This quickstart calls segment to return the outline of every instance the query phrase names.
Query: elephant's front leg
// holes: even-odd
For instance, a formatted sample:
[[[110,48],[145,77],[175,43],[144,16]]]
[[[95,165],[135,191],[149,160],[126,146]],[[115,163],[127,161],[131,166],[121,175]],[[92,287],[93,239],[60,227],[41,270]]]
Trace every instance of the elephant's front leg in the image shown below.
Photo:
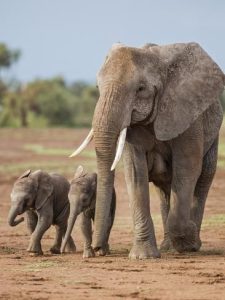
[[[94,251],[91,245],[92,245],[92,226],[91,222],[92,222],[91,218],[87,217],[84,213],[82,213],[81,218],[81,229],[84,239],[84,243],[83,258],[85,258],[94,257],[95,255]]]
[[[152,257],[157,258],[161,256],[157,248],[155,234],[152,219],[150,213],[149,194],[148,170],[147,165],[146,154],[144,150],[141,146],[134,146],[126,142],[124,151],[123,160],[124,163],[125,175],[132,214],[133,221],[134,235],[134,241],[133,246],[130,252],[129,257],[133,259],[144,259]]]
[[[29,211],[26,211],[26,215],[27,227],[31,235],[33,233],[36,227],[38,219],[36,212],[31,210],[27,210]]]
[[[53,212],[48,210],[47,207],[45,211],[46,212],[38,211],[37,213],[38,217],[38,221],[35,229],[31,236],[30,242],[27,251],[33,254],[34,255],[41,255],[43,254],[41,246],[41,240],[43,235],[47,229],[51,226],[52,222]],[[43,209],[44,208],[40,209],[43,210]]]

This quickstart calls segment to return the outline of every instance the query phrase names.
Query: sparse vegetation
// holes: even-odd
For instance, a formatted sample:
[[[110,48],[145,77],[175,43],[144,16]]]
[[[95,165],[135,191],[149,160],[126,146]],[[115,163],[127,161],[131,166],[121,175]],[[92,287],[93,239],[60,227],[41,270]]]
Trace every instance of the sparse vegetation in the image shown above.
[[[63,77],[56,77],[48,79],[37,79],[32,81],[25,85],[16,80],[6,81],[1,70],[8,69],[19,59],[21,54],[19,50],[11,50],[4,43],[0,43],[0,127],[12,127],[16,128],[23,127],[39,128],[59,126],[64,127],[88,127],[91,125],[92,117],[95,105],[98,98],[98,89],[93,85],[80,81],[67,84]]]

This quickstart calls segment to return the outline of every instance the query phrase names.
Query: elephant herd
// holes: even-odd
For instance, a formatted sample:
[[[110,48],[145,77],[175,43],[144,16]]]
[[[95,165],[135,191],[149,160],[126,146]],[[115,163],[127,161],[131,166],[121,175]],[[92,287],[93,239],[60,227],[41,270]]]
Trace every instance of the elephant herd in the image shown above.
[[[225,75],[219,67],[199,45],[193,42],[159,46],[154,44],[147,44],[139,49],[119,44],[113,45],[97,75],[97,83],[100,95],[93,117],[92,128],[84,142],[71,156],[78,155],[93,138],[97,160],[97,173],[88,174],[80,165],[70,185],[61,175],[47,173],[39,170],[34,172],[28,170],[15,182],[11,196],[12,204],[9,215],[9,224],[13,226],[21,222],[23,218],[15,220],[17,216],[26,211],[28,228],[31,233],[31,237],[28,251],[34,254],[42,254],[41,239],[45,231],[54,223],[56,230],[56,236],[50,252],[55,253],[64,252],[66,248],[73,253],[76,249],[71,234],[77,216],[82,212],[81,229],[85,238],[83,257],[92,257],[96,251],[101,255],[109,253],[108,239],[114,218],[116,205],[116,196],[114,188],[114,169],[122,156],[133,224],[134,239],[129,255],[131,259],[142,259],[160,256],[156,241],[153,222],[150,214],[149,195],[149,182],[153,182],[159,194],[164,233],[164,239],[160,246],[162,250],[174,249],[179,252],[198,251],[201,246],[200,232],[206,199],[216,170],[219,132],[223,117],[223,113],[219,99],[225,87]],[[92,223],[94,219],[94,234],[92,243]]]
[[[15,226],[22,222],[25,218],[16,219],[18,215],[26,213],[27,227],[31,235],[30,242],[27,251],[32,255],[42,255],[41,239],[46,230],[52,225],[55,225],[56,233],[55,239],[50,250],[52,254],[58,254],[65,252],[65,248],[69,252],[76,252],[76,247],[72,238],[71,233],[75,222],[78,215],[82,213],[81,228],[84,238],[84,247],[83,258],[95,256],[92,246],[92,221],[94,220],[96,196],[97,173],[87,173],[82,166],[78,166],[73,179],[70,184],[63,176],[56,174],[52,174],[39,170],[32,172],[28,170],[17,179],[13,187],[11,195],[11,207],[8,218],[9,225]],[[111,211],[108,230],[108,235],[107,242],[104,248],[99,251],[100,256],[109,253],[108,239],[114,219],[115,213],[115,203],[116,199],[114,190],[111,203]]]

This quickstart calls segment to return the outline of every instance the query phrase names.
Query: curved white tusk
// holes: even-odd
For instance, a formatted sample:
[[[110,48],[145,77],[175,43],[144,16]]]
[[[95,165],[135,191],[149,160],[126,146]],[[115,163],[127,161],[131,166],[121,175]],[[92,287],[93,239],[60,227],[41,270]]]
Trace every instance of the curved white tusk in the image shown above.
[[[114,161],[111,167],[111,171],[113,171],[118,163],[122,155],[123,150],[126,138],[127,128],[124,128],[120,133],[118,140],[117,150],[116,153]]]
[[[70,158],[75,156],[82,152],[85,148],[91,141],[92,140],[94,135],[93,134],[93,128],[92,128],[89,133],[85,140],[83,142],[79,147],[77,150],[76,150],[69,156]]]

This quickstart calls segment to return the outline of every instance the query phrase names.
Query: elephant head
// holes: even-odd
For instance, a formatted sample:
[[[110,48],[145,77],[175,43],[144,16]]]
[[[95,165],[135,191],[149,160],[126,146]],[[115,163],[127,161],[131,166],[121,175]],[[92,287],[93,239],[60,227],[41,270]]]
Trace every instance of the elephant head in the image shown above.
[[[94,137],[97,160],[98,177],[95,222],[94,245],[95,251],[104,246],[106,236],[107,220],[110,209],[110,202],[114,181],[114,168],[122,153],[128,127],[130,132],[139,125],[145,128],[150,128],[157,139],[161,141],[167,141],[173,139],[183,132],[212,104],[217,100],[223,89],[225,82],[224,74],[202,48],[197,43],[181,43],[172,45],[160,46],[149,44],[141,48],[133,48],[118,44],[113,46],[98,74],[97,79],[100,96],[95,109],[93,120],[93,128],[85,142],[79,149],[79,151]],[[118,145],[116,150],[117,140]]]
[[[31,174],[31,170],[28,170],[20,176],[16,181],[13,187],[11,195],[11,208],[9,212],[8,218],[8,222],[10,226],[15,226],[22,222],[25,218],[16,219],[17,216],[22,214],[29,209],[33,209],[38,210],[46,203],[53,192],[53,185],[51,181],[51,177],[45,172],[39,170],[32,173]]]
[[[70,213],[68,221],[68,225],[66,233],[62,245],[61,250],[62,254],[65,250],[67,242],[71,234],[76,220],[78,215],[82,212],[87,211],[95,208],[95,200],[97,181],[97,173],[88,173],[84,170],[82,166],[79,166],[76,171],[73,179],[71,182],[69,193],[68,195],[70,204]]]

